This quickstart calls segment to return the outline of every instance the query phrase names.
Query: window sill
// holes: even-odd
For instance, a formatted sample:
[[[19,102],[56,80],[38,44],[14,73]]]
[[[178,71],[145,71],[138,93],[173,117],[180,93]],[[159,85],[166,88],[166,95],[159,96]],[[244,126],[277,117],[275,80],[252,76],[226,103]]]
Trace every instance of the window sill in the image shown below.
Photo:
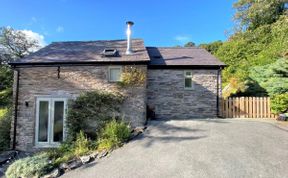
[[[184,90],[190,91],[194,90],[194,88],[184,88]]]
[[[57,143],[53,144],[38,144],[33,147],[37,149],[38,148],[56,148],[60,146],[60,143]]]

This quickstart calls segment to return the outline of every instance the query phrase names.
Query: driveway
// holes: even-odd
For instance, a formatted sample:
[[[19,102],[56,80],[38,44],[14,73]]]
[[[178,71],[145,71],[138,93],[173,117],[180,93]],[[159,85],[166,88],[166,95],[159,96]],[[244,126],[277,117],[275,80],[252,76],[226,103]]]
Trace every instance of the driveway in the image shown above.
[[[139,177],[150,178],[199,177],[203,178],[208,177],[214,178],[263,177],[272,178],[277,177],[281,178],[288,177],[288,132],[277,127],[270,123],[240,119],[210,119],[208,120],[182,120],[160,121],[152,121],[143,135],[127,144],[121,148],[116,150],[108,157],[98,161],[89,164],[68,173],[63,176],[69,178],[97,178],[135,178]]]

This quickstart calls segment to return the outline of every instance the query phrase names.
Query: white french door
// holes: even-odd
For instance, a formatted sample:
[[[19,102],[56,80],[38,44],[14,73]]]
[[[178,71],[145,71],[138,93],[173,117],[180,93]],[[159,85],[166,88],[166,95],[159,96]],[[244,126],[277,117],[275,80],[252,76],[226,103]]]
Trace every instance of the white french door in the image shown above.
[[[65,98],[57,98],[39,97],[38,99],[37,97],[36,110],[36,125],[35,134],[36,146],[52,147],[56,146],[65,139],[65,122],[67,103],[67,99]]]

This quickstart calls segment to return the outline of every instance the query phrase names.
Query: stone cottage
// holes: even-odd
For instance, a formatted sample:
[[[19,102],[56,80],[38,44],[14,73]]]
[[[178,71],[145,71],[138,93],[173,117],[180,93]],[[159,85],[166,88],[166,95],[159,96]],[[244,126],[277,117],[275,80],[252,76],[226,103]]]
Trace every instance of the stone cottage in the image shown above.
[[[219,109],[219,98],[221,94],[221,70],[225,65],[205,50],[197,47],[186,48],[160,47],[145,47],[142,39],[131,39],[130,27],[134,24],[128,21],[128,39],[124,40],[57,42],[51,44],[28,56],[10,64],[14,70],[14,94],[15,112],[13,118],[11,136],[14,148],[28,151],[45,147],[54,147],[65,138],[65,120],[68,99],[75,99],[82,91],[101,90],[113,92],[119,89],[117,82],[121,80],[121,73],[127,68],[135,68],[143,71],[146,76],[146,82],[132,91],[128,89],[121,89],[128,97],[123,104],[121,111],[133,126],[141,126],[146,122],[147,110],[152,111],[155,118],[164,119],[184,119],[217,117]]]

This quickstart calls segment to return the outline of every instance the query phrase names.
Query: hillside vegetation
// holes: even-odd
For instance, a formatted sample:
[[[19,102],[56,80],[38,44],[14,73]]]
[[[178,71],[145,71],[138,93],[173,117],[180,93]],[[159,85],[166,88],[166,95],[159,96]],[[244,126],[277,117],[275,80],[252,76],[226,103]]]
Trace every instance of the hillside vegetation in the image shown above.
[[[244,96],[270,96],[288,92],[288,28],[287,3],[283,0],[263,0],[259,1],[253,0],[240,0],[234,4],[236,11],[234,18],[237,23],[234,34],[225,42],[217,41],[207,44],[201,44],[200,46],[206,49],[228,65],[223,71],[223,86],[224,96],[239,95]]]

